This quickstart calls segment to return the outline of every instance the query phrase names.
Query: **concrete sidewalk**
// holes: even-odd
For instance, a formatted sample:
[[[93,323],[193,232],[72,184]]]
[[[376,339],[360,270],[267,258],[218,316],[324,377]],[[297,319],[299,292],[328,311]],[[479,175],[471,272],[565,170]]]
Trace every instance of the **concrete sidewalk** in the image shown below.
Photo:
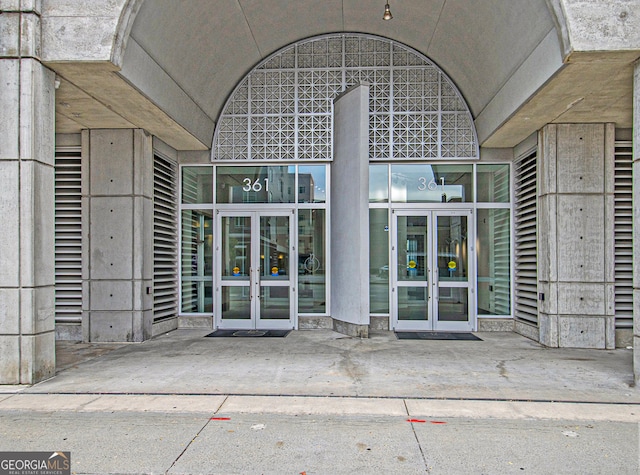
[[[179,330],[140,344],[123,345],[116,349],[111,345],[106,345],[110,351],[85,357],[84,348],[78,354],[79,363],[67,362],[67,368],[49,380],[22,390],[29,393],[266,395],[281,395],[461,399],[567,401],[626,403],[640,401],[640,392],[633,387],[632,350],[549,349],[514,333],[478,333],[483,341],[446,341],[398,340],[392,332],[379,333],[368,339],[357,339],[327,330],[296,331],[283,338],[206,338],[207,331]],[[68,360],[74,346],[68,344],[59,357]],[[92,345],[98,353],[102,345]]]
[[[54,379],[29,387],[3,387],[0,393],[0,450],[71,451],[73,473],[255,473],[330,474],[355,473],[639,473],[640,395],[632,384],[631,351],[548,349],[513,333],[481,333],[482,341],[424,341],[396,340],[392,333],[382,333],[364,341],[328,331],[293,332],[285,338],[205,338],[206,332],[180,330],[137,345],[111,345],[59,344],[62,368]]]

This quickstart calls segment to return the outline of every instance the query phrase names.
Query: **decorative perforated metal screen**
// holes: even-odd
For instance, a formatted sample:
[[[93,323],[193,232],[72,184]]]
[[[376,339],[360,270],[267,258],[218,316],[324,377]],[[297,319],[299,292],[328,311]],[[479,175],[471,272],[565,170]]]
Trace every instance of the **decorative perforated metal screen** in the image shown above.
[[[250,72],[237,87],[227,102],[217,125],[212,148],[212,160],[332,160],[333,100],[350,86],[362,83],[370,84],[369,154],[372,161],[406,160],[469,159],[479,157],[476,134],[471,114],[463,98],[451,81],[436,65],[419,53],[393,41],[366,35],[349,34],[318,37],[289,46],[270,57]]]

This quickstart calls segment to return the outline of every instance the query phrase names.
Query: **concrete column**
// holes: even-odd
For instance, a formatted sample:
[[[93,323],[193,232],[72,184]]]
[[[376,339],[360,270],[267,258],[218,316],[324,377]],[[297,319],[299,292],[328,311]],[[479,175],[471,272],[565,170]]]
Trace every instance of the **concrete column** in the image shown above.
[[[2,224],[0,238],[0,384],[31,384],[55,375],[54,288],[54,88],[55,74],[40,63],[40,17],[39,2],[17,1],[0,2],[0,178],[0,220]]]
[[[615,129],[613,124],[550,124],[541,131],[539,160],[538,223],[538,278],[540,343],[552,347],[615,348],[614,264],[613,219],[614,215],[613,182]]]
[[[83,213],[83,328],[85,341],[108,341],[139,342],[150,338],[152,333],[153,299],[151,294],[153,274],[153,154],[151,137],[141,129],[87,130],[83,136],[84,151],[83,156]]]
[[[369,85],[360,85],[348,90],[336,99],[334,105],[334,159],[331,170],[331,190],[339,190],[331,194],[331,313],[334,324],[334,330],[353,336],[367,338],[370,318],[369,283],[369,206],[368,202],[369,184],[368,137],[369,117]]]
[[[633,133],[633,221],[633,295],[634,308],[633,312],[634,320],[633,340],[634,356],[634,374],[636,383],[640,381],[640,228],[640,119],[640,62],[636,62],[634,73],[634,91],[633,100],[634,104]]]

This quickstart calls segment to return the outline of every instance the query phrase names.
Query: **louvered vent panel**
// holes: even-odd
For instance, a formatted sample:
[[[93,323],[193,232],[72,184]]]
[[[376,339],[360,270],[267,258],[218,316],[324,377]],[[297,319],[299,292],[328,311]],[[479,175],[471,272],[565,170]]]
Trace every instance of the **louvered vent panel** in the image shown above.
[[[515,163],[515,318],[520,321],[535,325],[538,323],[537,293],[537,185],[536,154],[532,153]]]
[[[154,321],[159,321],[176,316],[178,307],[177,260],[178,256],[177,245],[177,167],[173,162],[155,155],[154,160],[154,280],[153,285],[154,307]]]
[[[80,147],[56,148],[55,160],[55,323],[76,324],[81,325],[82,317],[82,224],[81,201],[82,196],[81,181],[81,152]]]
[[[632,165],[633,161],[632,150],[632,142],[621,141],[615,143],[615,186],[614,190],[615,208],[614,212],[615,274],[615,306],[616,328],[633,328],[633,240]]]

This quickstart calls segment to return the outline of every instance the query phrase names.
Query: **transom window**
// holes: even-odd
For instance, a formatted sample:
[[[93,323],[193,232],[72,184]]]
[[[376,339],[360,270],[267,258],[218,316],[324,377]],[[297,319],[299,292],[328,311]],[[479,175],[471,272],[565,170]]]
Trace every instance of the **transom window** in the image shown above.
[[[260,64],[241,81],[227,102],[219,119],[212,146],[212,160],[331,160],[333,156],[333,100],[350,86],[362,83],[370,84],[369,156],[372,161],[406,160],[471,159],[479,157],[477,140],[471,114],[463,98],[451,80],[431,61],[416,51],[390,40],[361,34],[340,34],[309,39],[284,48]]]

